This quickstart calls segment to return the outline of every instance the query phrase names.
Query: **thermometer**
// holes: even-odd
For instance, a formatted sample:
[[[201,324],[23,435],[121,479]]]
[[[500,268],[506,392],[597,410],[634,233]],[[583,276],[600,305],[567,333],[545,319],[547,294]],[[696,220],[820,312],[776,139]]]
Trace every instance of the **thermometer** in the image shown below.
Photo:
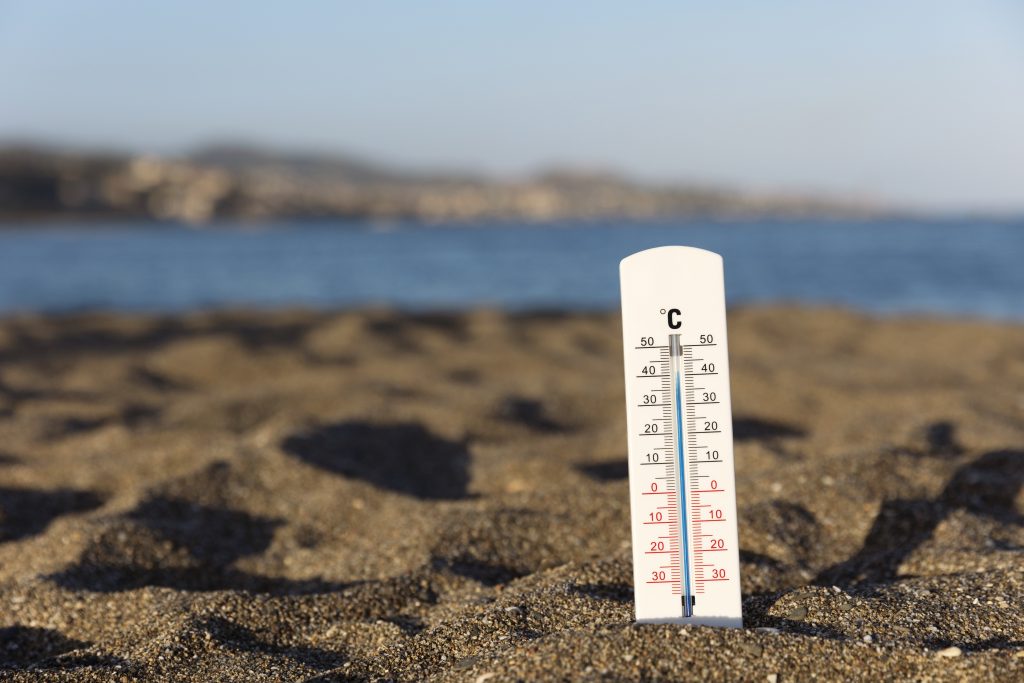
[[[627,416],[629,469],[636,620],[642,623],[680,623],[742,627],[731,408],[722,257],[715,253],[691,247],[669,246],[640,251],[622,260],[620,266]]]

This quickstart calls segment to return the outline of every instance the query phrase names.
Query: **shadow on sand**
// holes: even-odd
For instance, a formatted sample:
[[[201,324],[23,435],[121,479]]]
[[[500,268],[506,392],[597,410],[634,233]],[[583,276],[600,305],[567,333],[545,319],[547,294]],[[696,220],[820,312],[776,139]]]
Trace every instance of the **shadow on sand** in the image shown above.
[[[103,592],[127,590],[148,586],[155,586],[194,591],[229,590],[276,594],[298,594],[328,592],[342,589],[348,585],[317,580],[299,581],[254,574],[236,569],[233,564],[240,558],[264,552],[269,546],[280,521],[256,516],[223,507],[200,505],[188,500],[157,496],[143,501],[134,509],[117,519],[86,548],[76,564],[48,578],[65,588]]]
[[[120,658],[83,653],[75,654],[77,650],[88,648],[90,643],[69,638],[53,629],[15,625],[0,629],[0,642],[3,646],[0,650],[0,672],[31,671],[40,673],[59,671],[69,672],[74,670],[118,667],[117,675],[126,676],[132,674],[132,667]]]
[[[93,492],[71,489],[42,490],[22,488],[0,487],[0,543],[17,540],[42,533],[52,521],[63,515],[85,512],[99,507],[104,501],[102,497]]]
[[[986,453],[957,469],[941,493],[934,499],[897,499],[884,502],[860,550],[852,557],[822,571],[815,580],[816,584],[846,586],[890,580],[896,577],[900,565],[922,544],[930,538],[940,523],[956,510],[963,510],[974,514],[1017,525],[1024,523],[1024,517],[1016,511],[1015,500],[1024,483],[1024,450],[1001,450]]]
[[[445,439],[431,434],[421,424],[410,423],[379,425],[362,422],[346,422],[323,426],[287,437],[281,445],[284,451],[310,464],[339,475],[365,481],[381,488],[427,500],[456,500],[468,497],[470,455],[465,443]]]

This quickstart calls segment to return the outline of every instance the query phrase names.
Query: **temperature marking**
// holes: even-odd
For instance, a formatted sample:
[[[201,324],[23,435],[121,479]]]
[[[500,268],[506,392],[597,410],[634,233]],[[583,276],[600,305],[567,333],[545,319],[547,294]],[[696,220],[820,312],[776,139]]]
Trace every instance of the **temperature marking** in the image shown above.
[[[633,523],[634,577],[637,621],[688,623],[724,626],[742,626],[741,613],[732,434],[722,258],[708,251],[683,247],[663,247],[634,254],[621,262],[622,301],[631,505]]]

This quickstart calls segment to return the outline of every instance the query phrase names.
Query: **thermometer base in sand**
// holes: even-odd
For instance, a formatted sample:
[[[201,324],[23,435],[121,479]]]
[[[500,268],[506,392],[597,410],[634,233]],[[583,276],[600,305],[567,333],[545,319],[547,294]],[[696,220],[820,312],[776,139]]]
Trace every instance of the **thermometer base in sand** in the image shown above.
[[[643,623],[682,623],[738,627],[742,625],[731,412],[722,257],[714,253],[690,247],[663,247],[632,254],[620,263],[636,620]]]

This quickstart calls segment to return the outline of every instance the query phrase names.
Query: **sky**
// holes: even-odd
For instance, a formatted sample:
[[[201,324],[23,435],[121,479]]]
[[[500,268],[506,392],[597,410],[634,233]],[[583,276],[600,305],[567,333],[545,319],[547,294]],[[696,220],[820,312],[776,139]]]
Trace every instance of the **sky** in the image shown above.
[[[325,153],[345,153],[398,166],[478,171],[512,178],[554,166],[613,170],[648,181],[700,183],[760,191],[808,192],[869,199],[935,211],[1024,212],[1024,4],[1018,0],[793,2],[579,1],[437,2],[201,2],[0,0],[0,141],[25,140],[175,154],[210,142],[229,141]]]

